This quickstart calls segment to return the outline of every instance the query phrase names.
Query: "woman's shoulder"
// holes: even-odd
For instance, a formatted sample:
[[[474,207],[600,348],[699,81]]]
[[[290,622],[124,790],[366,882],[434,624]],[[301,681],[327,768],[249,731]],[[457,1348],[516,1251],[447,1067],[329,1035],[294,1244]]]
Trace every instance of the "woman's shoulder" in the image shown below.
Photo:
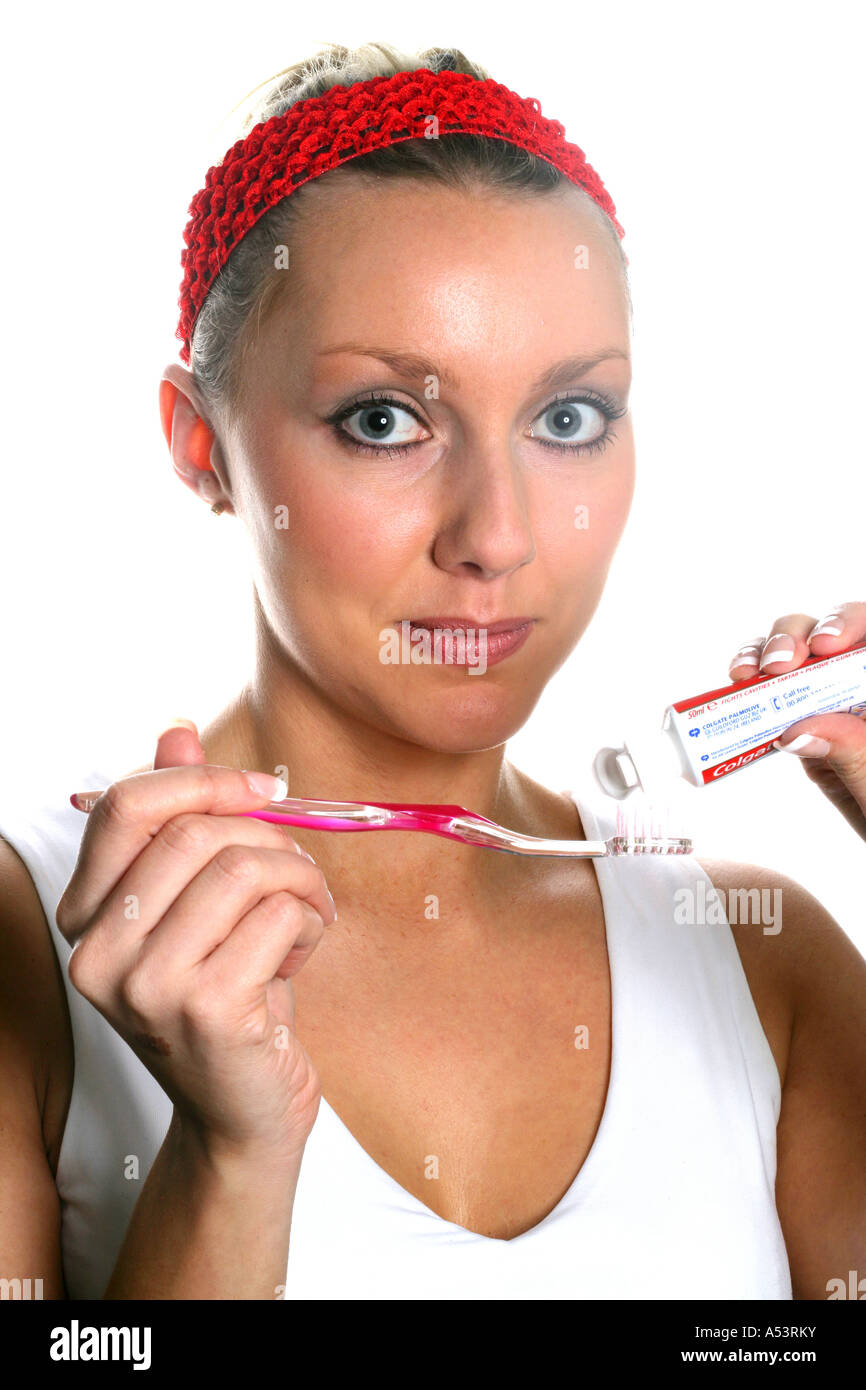
[[[46,916],[68,882],[77,855],[85,817],[68,803],[68,791],[104,788],[111,774],[95,769],[80,776],[66,769],[52,772],[49,791],[12,779],[4,786],[0,815],[0,1064],[5,1079],[13,1077],[19,1103],[15,1112],[41,1137],[46,1157],[55,1175],[72,1089],[74,1070],[74,1043],[62,967],[54,932],[56,924]]]

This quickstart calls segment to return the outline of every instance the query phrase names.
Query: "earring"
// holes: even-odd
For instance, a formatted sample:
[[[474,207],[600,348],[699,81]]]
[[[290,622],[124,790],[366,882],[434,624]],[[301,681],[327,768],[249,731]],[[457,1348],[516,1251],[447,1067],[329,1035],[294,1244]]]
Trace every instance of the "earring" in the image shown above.
[[[225,504],[221,502],[217,502],[211,506],[211,511],[217,515],[221,514],[225,508]]]

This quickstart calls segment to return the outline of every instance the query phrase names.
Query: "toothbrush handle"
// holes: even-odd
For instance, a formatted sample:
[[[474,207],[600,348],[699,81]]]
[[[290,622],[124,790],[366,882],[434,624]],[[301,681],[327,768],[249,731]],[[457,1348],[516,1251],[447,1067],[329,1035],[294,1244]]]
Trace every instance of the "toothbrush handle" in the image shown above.
[[[388,809],[373,804],[319,801],[307,799],[288,798],[282,801],[270,803],[260,810],[240,813],[259,819],[304,828],[334,830],[356,830],[385,828],[391,823],[392,815]]]
[[[286,800],[270,804],[261,810],[243,813],[257,818],[300,827],[334,830],[371,830],[375,829],[412,830],[441,835],[465,843],[473,843],[490,847],[505,847],[512,834],[491,820],[457,805],[440,804],[319,802],[307,799]],[[489,826],[492,838],[486,837]]]
[[[448,835],[456,817],[466,815],[465,807],[423,804],[334,802],[288,798],[282,801],[270,803],[260,810],[242,813],[261,819],[305,828],[350,831],[382,829],[401,830],[417,830]]]
[[[506,829],[491,822],[476,824],[472,821],[455,820],[452,825],[453,836],[464,843],[518,854],[575,858],[603,857],[610,853],[610,841],[560,841],[530,836]]]
[[[267,821],[314,829],[349,831],[380,829],[415,829],[438,833],[447,833],[455,817],[470,814],[463,807],[443,805],[339,802],[300,798],[287,798],[278,802],[271,802],[259,810],[238,813]],[[89,813],[104,790],[91,790],[73,795],[70,799],[77,809]],[[485,818],[477,817],[489,825]]]

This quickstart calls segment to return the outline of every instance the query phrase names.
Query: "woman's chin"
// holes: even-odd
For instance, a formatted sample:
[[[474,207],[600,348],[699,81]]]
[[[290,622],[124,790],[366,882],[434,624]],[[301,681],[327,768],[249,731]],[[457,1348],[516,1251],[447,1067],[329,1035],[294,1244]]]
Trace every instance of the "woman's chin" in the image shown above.
[[[401,712],[391,710],[392,727],[414,743],[435,751],[451,753],[468,753],[499,746],[513,736],[528,719],[541,693],[540,689],[509,691],[490,687],[486,690],[450,692],[422,697]]]

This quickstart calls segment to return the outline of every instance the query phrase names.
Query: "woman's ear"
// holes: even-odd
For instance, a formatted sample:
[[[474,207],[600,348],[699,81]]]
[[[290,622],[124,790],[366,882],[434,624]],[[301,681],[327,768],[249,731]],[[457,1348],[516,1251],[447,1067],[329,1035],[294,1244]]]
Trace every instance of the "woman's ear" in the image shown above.
[[[214,456],[219,463],[219,445],[212,429],[199,413],[191,397],[185,380],[190,374],[172,363],[165,371],[159,387],[159,406],[162,429],[168,445],[175,474],[194,492],[210,505],[220,502],[222,511],[233,511],[230,497],[214,464]]]

